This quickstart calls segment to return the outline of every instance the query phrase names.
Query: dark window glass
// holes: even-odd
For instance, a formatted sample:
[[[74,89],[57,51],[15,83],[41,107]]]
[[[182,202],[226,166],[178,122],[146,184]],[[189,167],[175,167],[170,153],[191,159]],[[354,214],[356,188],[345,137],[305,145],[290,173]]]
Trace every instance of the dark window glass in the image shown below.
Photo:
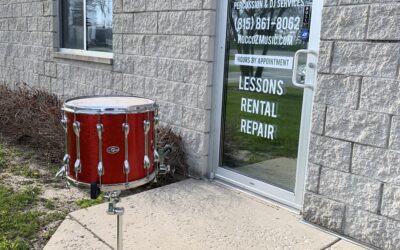
[[[62,3],[62,48],[79,49],[84,49],[84,25],[83,18],[84,20],[83,13],[83,0],[63,0]]]
[[[112,0],[87,0],[86,3],[87,15],[86,19],[87,27],[87,50],[96,51],[112,52]]]

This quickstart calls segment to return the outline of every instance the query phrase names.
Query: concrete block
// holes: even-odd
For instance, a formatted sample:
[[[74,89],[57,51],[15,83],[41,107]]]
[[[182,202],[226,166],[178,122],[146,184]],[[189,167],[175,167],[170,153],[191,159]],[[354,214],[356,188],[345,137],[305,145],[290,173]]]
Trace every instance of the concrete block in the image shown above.
[[[96,85],[99,87],[104,88],[110,88],[111,83],[110,79],[108,82],[103,82],[102,70],[90,69],[89,69],[85,71],[85,79],[87,84]]]
[[[157,35],[153,36],[145,36],[145,55],[159,57],[164,57],[180,59],[187,59],[196,60],[199,58],[200,44],[200,37],[196,36],[174,36]]]
[[[356,208],[376,213],[378,209],[380,186],[380,182],[369,179],[348,173],[338,171],[322,167],[319,188],[319,194],[342,203],[350,205]]]
[[[195,131],[189,129],[178,127],[173,128],[179,133],[182,135],[184,145],[185,149],[187,149],[190,154],[200,156],[207,156],[208,154],[210,135],[206,133]]]
[[[39,77],[39,88],[42,90],[46,91],[51,92],[51,78],[47,76],[41,75]],[[17,82],[16,80],[15,82]]]
[[[185,77],[188,73],[187,69],[187,65],[193,61],[188,61],[172,59],[164,58],[159,58],[158,63],[158,77],[162,79],[171,80],[171,81],[184,82]]]
[[[116,53],[123,53],[123,35],[121,34],[113,34],[113,52]]]
[[[343,220],[345,213],[345,205],[341,203],[330,200],[322,196],[317,195],[310,192],[306,192],[305,197],[303,211],[303,218],[307,221],[329,229],[329,230],[341,233]]]
[[[135,1],[129,0],[123,0],[123,11],[126,12],[134,12],[145,11],[146,7],[145,5],[146,1],[147,0],[133,0]]]
[[[112,1],[113,3],[113,11],[114,13],[118,13],[123,12],[123,0],[114,0]]]
[[[210,9],[215,10],[217,6],[217,0],[204,0],[203,3],[203,9]]]
[[[46,62],[45,65],[45,75],[51,77],[57,77],[57,68],[56,63]]]
[[[336,42],[333,51],[332,72],[336,74],[368,76],[393,78],[397,76],[398,60],[398,55],[400,52],[400,44],[390,43],[379,43],[357,42]]]
[[[174,104],[169,102],[165,102],[158,99],[156,99],[158,104],[160,105],[160,109],[159,111],[160,117],[160,121],[166,123],[170,125],[176,125],[180,126],[180,124],[182,120],[182,106]],[[147,84],[146,86],[146,92],[147,90]],[[147,91],[146,94],[147,96]]]
[[[144,55],[144,36],[142,35],[133,35],[125,34],[127,35],[123,35],[122,41],[123,47],[123,53],[125,54],[140,55]]]
[[[324,0],[324,6],[333,6],[338,5],[339,0]]]
[[[185,26],[185,34],[196,35],[209,35],[211,36],[215,34],[215,11],[188,11],[187,13],[186,11],[185,21],[186,25]]]
[[[400,246],[400,233],[399,235],[400,222],[388,218],[364,211],[356,209],[352,207],[348,207],[346,213],[346,220],[344,230],[344,234],[361,241],[366,243],[377,247],[382,249],[395,250]]]
[[[327,7],[323,9],[323,14],[321,32],[321,39],[356,40],[363,40],[366,36],[366,31],[368,16],[369,6],[365,5],[359,6],[343,6]]]
[[[400,186],[386,185],[385,184],[383,194],[382,205],[381,214],[387,217],[400,221]]]
[[[140,34],[156,34],[157,32],[157,12],[145,12],[141,13],[134,13],[134,20],[133,33]]]
[[[389,148],[395,150],[400,151],[400,117],[398,116],[394,116],[392,119],[392,123],[390,135]]]
[[[399,94],[400,81],[392,80],[388,79],[370,78],[364,78],[362,83],[362,87],[360,99],[360,109],[368,111],[384,113],[396,115],[400,115],[400,108],[399,110],[400,102],[400,92]]]
[[[97,71],[99,74],[99,81],[101,81],[97,83],[96,86],[99,86],[106,89],[113,89],[113,72],[106,70],[101,70]],[[93,85],[91,84],[86,84],[89,85]]]
[[[174,97],[172,93],[171,95],[171,90],[173,86],[174,83],[172,82],[167,81],[153,78],[146,78],[145,92],[145,96],[151,99],[154,99],[159,102],[159,101],[164,102],[170,102],[175,104],[174,101]],[[176,120],[173,124],[177,124],[176,123],[181,121],[181,117],[180,115],[180,120]]]
[[[376,40],[400,40],[400,28],[398,24],[400,21],[400,3],[392,3],[384,4],[380,3],[371,5],[369,22],[368,23],[368,34],[366,38]]]
[[[147,0],[146,3],[146,10],[151,11],[155,11],[170,10],[171,8],[171,0]]]
[[[353,152],[352,172],[359,175],[365,176],[369,178],[396,185],[400,185],[400,168],[398,167],[400,164],[400,152],[390,150],[358,145],[354,145]]]
[[[85,83],[85,75],[86,73],[84,68],[77,66],[71,66],[70,69],[70,79],[73,81],[79,83],[77,84],[81,84]]]
[[[207,174],[208,162],[208,156],[201,156],[189,154],[187,156],[187,162],[189,166],[188,171],[189,175],[194,177],[201,178],[206,178],[208,173]]]
[[[133,33],[134,23],[134,21],[133,14],[114,14],[113,17],[113,33],[122,33],[124,34],[129,33]],[[137,1],[133,1],[131,2],[135,2]]]
[[[133,59],[134,67],[134,74],[142,76],[156,77],[157,75],[157,61],[158,61],[156,57],[140,56],[133,56],[132,59]]]
[[[186,23],[186,12],[182,11],[170,11],[168,12],[159,12],[158,15],[158,32],[161,34],[185,34],[186,28],[185,29]]]
[[[117,72],[132,74],[134,74],[134,68],[135,56],[131,55],[120,54],[114,53],[113,63],[114,71]]]
[[[200,60],[204,61],[208,61],[210,62],[214,60],[214,47],[215,41],[214,37],[204,36],[201,39],[200,58]]]
[[[21,17],[22,15],[22,4],[16,3],[18,4],[12,4],[4,7],[9,7],[8,11],[6,12],[8,13],[4,13],[4,16],[10,17],[8,16],[17,17]]]
[[[181,125],[182,126],[188,129],[197,131],[202,132],[210,132],[211,118],[211,112],[208,110],[199,109],[187,107],[183,106],[183,114],[182,118]]]
[[[115,72],[111,72],[112,74],[112,89],[118,91],[123,91],[123,74],[121,73]]]
[[[56,4],[52,1],[45,1],[43,4],[43,15],[46,16],[51,16],[55,15],[56,11],[55,13],[55,6]]]
[[[187,64],[187,73],[185,76],[184,81],[186,82],[195,84],[200,85],[205,85],[209,86],[212,84],[213,68],[213,63],[197,61],[193,61]]]
[[[203,109],[210,110],[212,106],[211,104],[212,96],[212,87],[208,86],[206,86],[200,85],[202,86],[198,86],[198,92],[197,90],[198,96],[197,108]]]
[[[315,90],[315,94],[314,101],[318,103],[337,106],[346,107],[353,109],[357,108],[359,96],[359,92],[361,81],[361,77],[352,77],[340,75],[331,75],[319,74],[318,77],[318,83]]]
[[[51,90],[53,94],[55,94],[59,97],[63,96],[64,86],[64,81],[65,80],[61,79],[52,78],[51,86]]]
[[[201,9],[202,7],[202,1],[196,0],[172,0],[172,9],[175,10],[184,10]]]
[[[198,86],[193,84],[177,83],[173,83],[173,84],[169,86],[173,99],[172,99],[174,103],[179,104],[185,107],[197,108],[198,88]]]
[[[389,115],[374,113],[363,111],[350,110],[341,108],[329,107],[328,106],[325,132],[327,136],[374,146],[383,147],[387,145],[389,137],[389,129],[390,119]]]
[[[307,190],[314,193],[318,193],[320,177],[320,171],[321,167],[320,166],[315,164],[309,163],[307,167],[306,189]]]
[[[319,54],[318,63],[318,72],[321,73],[330,73],[331,67],[332,54],[333,50],[334,42],[330,41],[321,41],[320,44]]]
[[[309,162],[331,168],[336,169],[343,171],[348,172],[351,160],[351,143],[333,139],[316,135],[312,135],[310,141]]]
[[[324,133],[325,120],[326,116],[326,106],[322,104],[314,103],[313,106],[312,118],[311,127],[311,131],[316,134],[321,135]]]
[[[146,85],[145,77],[138,76],[126,74],[124,74],[123,77],[123,91],[130,94],[137,96],[144,97],[145,95],[145,83]]]
[[[64,80],[64,96],[66,99],[78,96],[78,84],[75,82],[68,80]]]

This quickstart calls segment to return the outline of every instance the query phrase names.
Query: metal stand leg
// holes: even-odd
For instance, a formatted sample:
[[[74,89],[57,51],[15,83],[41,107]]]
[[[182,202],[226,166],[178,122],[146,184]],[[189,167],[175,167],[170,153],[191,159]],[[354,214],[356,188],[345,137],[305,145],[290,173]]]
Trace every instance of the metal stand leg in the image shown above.
[[[109,202],[107,213],[107,214],[112,215],[117,215],[117,250],[123,250],[123,228],[122,223],[123,225],[123,220],[124,208],[118,207],[116,207],[116,205],[120,200],[119,196],[121,192],[110,192],[112,193],[107,193],[106,196],[108,198]]]
[[[117,212],[117,250],[122,250],[123,248],[123,225],[122,227],[123,221],[123,208],[122,210],[122,214],[118,214]]]

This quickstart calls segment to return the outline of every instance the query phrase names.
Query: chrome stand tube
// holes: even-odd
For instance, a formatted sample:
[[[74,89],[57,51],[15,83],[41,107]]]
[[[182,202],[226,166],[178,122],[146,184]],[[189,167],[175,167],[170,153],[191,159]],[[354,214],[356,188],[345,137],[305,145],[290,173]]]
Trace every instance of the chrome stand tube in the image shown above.
[[[158,134],[157,131],[159,123],[159,119],[157,109],[156,111],[156,115],[154,117],[154,162],[159,164],[160,158],[157,148],[157,143],[158,137],[157,139]]]
[[[127,122],[122,125],[124,134],[124,140],[125,154],[125,158],[123,166],[123,170],[125,174],[126,181],[126,185],[128,185],[129,179],[130,168],[129,159],[129,142],[128,138],[130,130],[129,124]]]
[[[117,215],[117,250],[122,250],[123,248],[123,222],[124,208],[118,207],[116,207],[116,205],[120,200],[119,196],[121,192],[119,191],[115,191],[117,192],[111,192],[106,194],[106,198],[108,198],[109,202],[107,212],[107,214],[112,215]]]
[[[67,118],[64,113],[62,121],[61,122],[64,129],[65,135],[65,144],[64,142],[65,150],[65,155],[63,159],[63,162],[66,167],[65,166],[66,172],[67,175],[69,172],[69,167],[70,155],[68,153],[68,122]]]
[[[148,140],[148,136],[150,129],[150,124],[149,120],[145,120],[144,123],[144,127],[145,143],[145,147],[144,164],[144,168],[146,169],[147,173],[147,178],[149,175],[150,165],[151,165],[149,156],[148,148],[148,144],[149,144]]]
[[[78,174],[81,173],[82,167],[80,157],[80,123],[77,121],[76,120],[73,124],[74,132],[76,136],[76,151],[77,158],[74,165],[74,169],[76,177],[76,181],[78,181]]]
[[[159,167],[160,158],[157,147],[157,140],[158,132],[157,132],[159,121],[158,113],[158,109],[156,109],[154,119],[154,161],[156,176],[154,179],[154,182],[157,182],[157,178]]]
[[[62,125],[64,130],[65,136],[65,140],[64,144],[65,148],[65,154],[63,158],[63,164],[61,168],[56,174],[56,178],[63,178],[68,175],[69,171],[69,168],[70,156],[68,153],[68,122],[67,118],[64,113],[61,122]]]
[[[121,207],[122,211],[117,212],[117,250],[122,250],[123,248],[123,214],[124,210]]]
[[[104,170],[102,150],[102,137],[103,131],[104,129],[102,124],[100,123],[99,122],[96,126],[98,135],[98,144],[99,156],[98,154],[99,161],[97,169],[98,171],[99,179],[99,183],[101,187],[102,184],[102,177],[104,174]]]

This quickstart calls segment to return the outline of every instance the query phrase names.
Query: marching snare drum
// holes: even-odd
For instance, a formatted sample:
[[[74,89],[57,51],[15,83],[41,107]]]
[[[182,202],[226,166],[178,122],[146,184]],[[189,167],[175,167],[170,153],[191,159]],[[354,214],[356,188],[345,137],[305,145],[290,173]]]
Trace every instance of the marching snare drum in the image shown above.
[[[151,181],[155,178],[157,170],[158,154],[155,149],[156,141],[156,128],[158,121],[157,113],[158,109],[154,101],[142,98],[118,96],[96,97],[78,97],[66,101],[63,107],[64,117],[62,121],[66,132],[66,154],[64,158],[66,177],[69,182],[78,186],[91,187],[95,186],[106,192],[116,191],[138,187]]]

